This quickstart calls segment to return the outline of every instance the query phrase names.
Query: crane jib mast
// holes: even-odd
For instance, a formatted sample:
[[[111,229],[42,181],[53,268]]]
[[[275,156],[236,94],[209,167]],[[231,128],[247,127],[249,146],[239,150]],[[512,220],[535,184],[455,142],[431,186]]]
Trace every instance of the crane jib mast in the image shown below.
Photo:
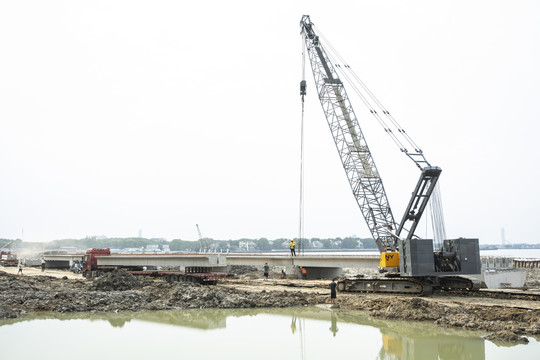
[[[361,97],[365,104],[400,148],[416,165],[422,171],[400,223],[395,222],[382,181],[344,86],[336,68],[341,70],[340,65],[333,62],[323,46],[308,15],[303,15],[300,25],[306,51],[311,67],[319,99],[335,144],[352,191],[370,231],[381,253],[381,267],[399,267],[401,274],[429,276],[442,271],[451,271],[455,273],[479,273],[479,262],[478,239],[445,240],[434,252],[432,240],[416,241],[415,231],[433,193],[442,170],[438,167],[430,165],[423,153],[397,122],[359,79],[360,84],[367,92],[367,97]],[[379,106],[388,120],[383,119],[371,106],[369,98]],[[303,78],[300,85],[300,93],[303,99],[306,94],[306,82]],[[384,122],[388,121],[398,127],[395,133]],[[424,257],[433,257],[424,267]],[[407,151],[405,143],[412,145],[413,151]],[[474,259],[474,264],[466,264],[470,258]]]

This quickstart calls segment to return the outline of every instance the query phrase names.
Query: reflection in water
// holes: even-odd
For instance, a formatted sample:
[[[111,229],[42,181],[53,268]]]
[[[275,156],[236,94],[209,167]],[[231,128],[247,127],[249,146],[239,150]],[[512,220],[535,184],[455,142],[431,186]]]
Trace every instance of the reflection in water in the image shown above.
[[[442,336],[436,333],[435,334],[412,332],[404,328],[404,332],[399,333],[390,328],[381,327],[382,341],[383,344],[378,355],[378,359],[383,360],[414,359],[425,359],[442,360],[457,359],[464,360],[468,359],[475,360],[480,360],[485,359],[485,344],[482,338],[465,338],[453,335]]]
[[[335,313],[333,311],[331,314],[331,327],[329,328],[335,338],[336,334],[339,330],[337,326],[337,317]]]
[[[312,307],[283,309],[216,309],[111,313],[37,314],[27,318],[0,320],[0,335],[10,335],[9,325],[26,322],[30,325],[33,320],[56,320],[54,321],[88,320],[92,322],[105,320],[122,334],[129,332],[123,328],[133,327],[133,323],[142,324],[154,324],[172,326],[182,329],[192,329],[196,331],[217,331],[224,341],[235,342],[234,338],[228,341],[226,329],[230,332],[263,334],[264,341],[280,343],[288,342],[294,347],[296,355],[287,352],[288,358],[315,359],[323,357],[324,350],[334,351],[335,344],[340,344],[340,350],[349,351],[344,354],[355,354],[355,358],[367,358],[366,349],[373,349],[371,358],[383,360],[417,359],[466,360],[481,360],[486,358],[485,341],[475,333],[452,329],[446,329],[423,323],[374,319],[352,312],[333,311]],[[227,329],[227,319],[233,319],[237,329]],[[357,342],[360,337],[362,344],[362,351],[358,350]],[[175,329],[168,328],[161,331],[169,333]],[[539,344],[535,343],[532,349],[538,349]],[[248,357],[234,356],[239,360]],[[261,331],[254,326],[262,326]],[[288,347],[283,345],[283,352]],[[252,317],[258,318],[253,322]]]

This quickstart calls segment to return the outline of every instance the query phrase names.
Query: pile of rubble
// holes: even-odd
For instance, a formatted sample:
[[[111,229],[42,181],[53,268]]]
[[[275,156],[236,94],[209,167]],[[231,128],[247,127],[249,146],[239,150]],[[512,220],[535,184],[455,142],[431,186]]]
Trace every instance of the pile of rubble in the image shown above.
[[[284,294],[281,292],[272,292],[264,290],[258,293],[241,291],[233,288],[197,285],[179,283],[171,293],[169,301],[175,306],[183,308],[241,308],[264,307],[283,307],[300,306],[312,304],[316,304],[320,300],[315,295],[298,292],[288,292]]]
[[[167,283],[160,280],[141,280],[122,271],[115,271],[89,281],[79,280],[61,279],[45,276],[21,277],[0,272],[0,288],[10,290],[0,292],[0,318],[21,317],[24,313],[41,311],[60,312],[93,312],[184,309],[189,308],[239,308],[262,307],[285,307],[316,304],[322,300],[315,295],[298,292],[285,292],[272,291],[246,292],[231,288],[218,286],[208,286],[191,283]]]
[[[229,269],[229,277],[231,278],[250,279],[254,279],[262,277],[262,270],[257,268],[256,266],[246,265],[231,265]]]
[[[118,269],[104,274],[94,279],[92,283],[92,287],[94,290],[105,291],[122,291],[135,289],[140,288],[144,285],[144,282],[140,280],[136,277],[130,274],[126,273],[126,270]]]
[[[521,342],[527,342],[526,338],[520,335],[525,334],[540,335],[540,310],[526,309],[514,307],[488,306],[465,304],[443,304],[416,297],[408,297],[367,295],[360,297],[348,297],[341,300],[340,305],[349,309],[356,309],[364,311],[372,316],[380,318],[400,320],[431,321],[440,326],[447,327],[455,327],[472,330],[482,330],[490,333],[490,340]]]

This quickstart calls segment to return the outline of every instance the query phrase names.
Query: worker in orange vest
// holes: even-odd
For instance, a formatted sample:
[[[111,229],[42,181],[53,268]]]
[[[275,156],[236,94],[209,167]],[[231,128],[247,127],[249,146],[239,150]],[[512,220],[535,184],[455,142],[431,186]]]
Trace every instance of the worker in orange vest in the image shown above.
[[[307,269],[306,271],[305,267],[300,267],[300,270],[302,275],[302,279],[306,280],[307,278]]]

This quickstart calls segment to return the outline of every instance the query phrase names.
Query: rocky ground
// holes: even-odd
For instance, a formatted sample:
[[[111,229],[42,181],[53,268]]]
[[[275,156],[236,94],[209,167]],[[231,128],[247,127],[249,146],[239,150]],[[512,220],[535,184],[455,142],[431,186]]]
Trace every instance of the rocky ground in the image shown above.
[[[243,291],[226,285],[208,286],[190,283],[168,283],[158,279],[138,278],[121,270],[116,270],[93,280],[61,278],[46,275],[34,276],[19,276],[0,271],[0,294],[0,318],[18,317],[26,313],[41,311],[64,312],[160,310],[195,308],[238,308],[261,307],[286,307],[316,304],[323,301],[323,297],[313,294],[307,294],[297,291],[287,291],[279,294],[261,289],[257,291]]]
[[[531,269],[526,269],[527,274],[526,276],[525,285],[528,287],[535,288],[539,288],[540,286],[540,268],[529,268]]]
[[[278,279],[278,273],[271,273],[268,281],[261,279],[262,272],[253,269],[236,269],[238,275],[227,279],[215,286],[206,286],[189,283],[167,283],[158,279],[138,278],[119,270],[89,281],[69,272],[47,270],[44,274],[37,270],[25,269],[25,276],[15,276],[16,269],[0,268],[0,318],[16,318],[28,313],[41,311],[54,312],[95,312],[184,309],[193,308],[233,308],[284,307],[329,304],[328,281],[288,279]],[[431,321],[440,326],[485,331],[489,340],[520,342],[527,342],[526,336],[540,337],[540,297],[524,294],[520,296],[500,294],[496,296],[480,292],[466,295],[455,293],[437,293],[422,297],[399,295],[387,295],[339,293],[337,302],[339,307],[331,310],[336,311],[360,310],[371,316],[389,319]]]

